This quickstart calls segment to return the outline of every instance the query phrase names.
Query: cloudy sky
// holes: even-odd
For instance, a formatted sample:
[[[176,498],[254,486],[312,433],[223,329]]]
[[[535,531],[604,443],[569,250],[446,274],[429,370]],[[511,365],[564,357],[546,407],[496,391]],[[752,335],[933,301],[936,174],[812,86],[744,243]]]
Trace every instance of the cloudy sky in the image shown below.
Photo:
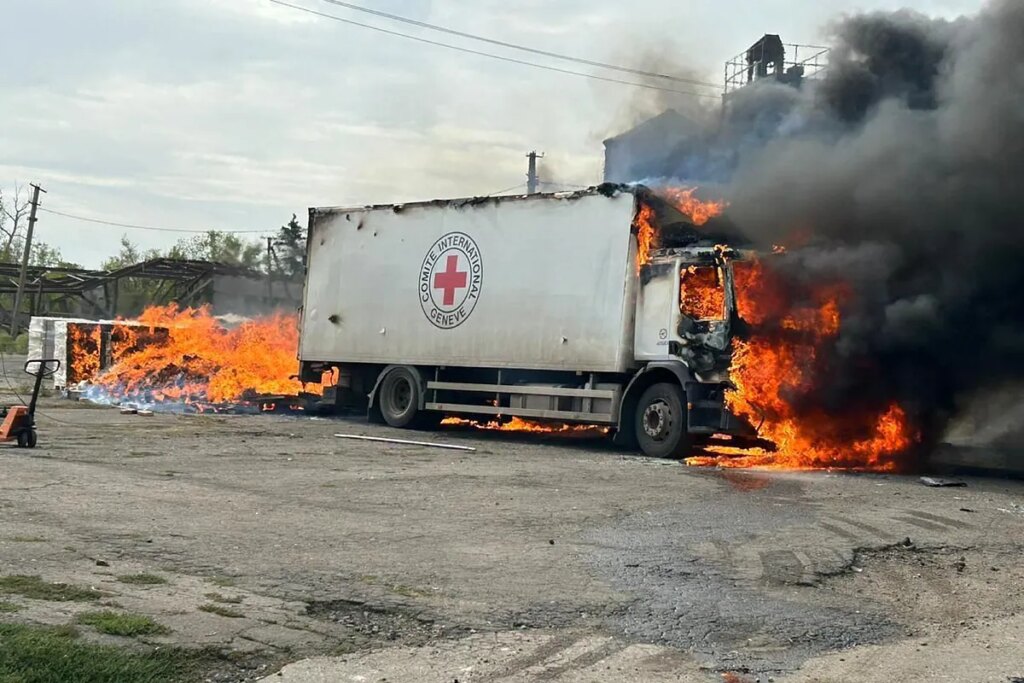
[[[524,182],[526,151],[546,151],[541,176],[555,183],[589,184],[600,180],[602,140],[661,108],[716,101],[654,92],[526,67],[415,42],[255,0],[5,0],[0,57],[0,184],[8,193],[16,182],[40,182],[48,191],[44,205],[54,210],[118,222],[177,228],[270,231],[309,206],[348,205],[487,194]],[[828,21],[843,12],[912,6],[929,14],[950,16],[977,11],[981,0],[766,0],[757,4],[746,0],[521,0],[355,0],[357,4],[480,35],[605,62],[691,75],[700,80],[720,82],[723,62],[767,32],[780,33],[787,42],[828,43]],[[144,247],[169,247],[181,234],[115,228],[43,213],[38,228],[40,236],[70,259],[92,268],[116,250],[122,233]],[[519,53],[407,26],[314,0],[288,0],[338,17],[521,59],[627,79],[631,76]]]

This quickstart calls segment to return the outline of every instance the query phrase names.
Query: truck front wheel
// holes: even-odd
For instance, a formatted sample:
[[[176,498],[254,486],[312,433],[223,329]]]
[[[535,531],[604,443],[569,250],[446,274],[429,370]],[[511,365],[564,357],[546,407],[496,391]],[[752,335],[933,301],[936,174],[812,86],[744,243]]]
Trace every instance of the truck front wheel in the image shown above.
[[[379,390],[379,407],[381,415],[387,424],[393,427],[403,428],[413,426],[419,412],[419,402],[417,394],[417,383],[411,372],[407,368],[399,367],[389,371],[382,381]]]
[[[636,437],[641,450],[645,455],[661,458],[686,456],[690,443],[687,427],[686,407],[681,389],[678,385],[669,383],[657,383],[648,388],[642,395],[638,403],[634,421]]]

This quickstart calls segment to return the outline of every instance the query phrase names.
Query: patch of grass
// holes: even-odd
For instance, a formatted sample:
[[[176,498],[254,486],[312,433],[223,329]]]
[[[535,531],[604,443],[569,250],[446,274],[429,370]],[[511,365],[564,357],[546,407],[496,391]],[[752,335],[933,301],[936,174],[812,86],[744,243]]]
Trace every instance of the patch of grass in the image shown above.
[[[86,643],[77,640],[77,633],[73,627],[35,627],[11,624],[0,624],[0,681],[7,683],[181,683],[205,679],[204,673],[216,664],[209,653],[166,648],[145,652],[128,651],[119,647]]]
[[[42,537],[32,536],[14,536],[9,539],[13,542],[26,543],[42,543],[47,541],[48,539]]]
[[[47,583],[38,576],[18,575],[0,576],[0,593],[20,595],[27,598],[51,601],[93,601],[103,597],[103,593],[93,589],[61,583]]]
[[[7,331],[0,331],[0,352],[14,354],[27,354],[28,344],[28,333],[23,333],[13,338]]]
[[[207,578],[208,582],[220,587],[231,587],[236,585],[235,579],[231,577],[221,575]]]
[[[162,585],[168,583],[167,579],[161,576],[149,573],[138,573],[118,576],[117,580],[123,583],[134,585]]]
[[[230,604],[238,604],[242,603],[243,599],[237,596],[233,597],[226,596],[216,592],[204,593],[205,597],[215,602]]]
[[[19,611],[22,607],[14,603],[8,601],[0,600],[0,613],[11,613]]]
[[[209,603],[201,606],[198,609],[205,612],[214,614],[228,618],[244,618],[244,614],[238,611],[217,604]]]
[[[170,629],[147,616],[128,613],[109,611],[86,612],[79,614],[76,618],[76,623],[93,627],[99,632],[111,635],[124,636],[157,635],[169,633]]]

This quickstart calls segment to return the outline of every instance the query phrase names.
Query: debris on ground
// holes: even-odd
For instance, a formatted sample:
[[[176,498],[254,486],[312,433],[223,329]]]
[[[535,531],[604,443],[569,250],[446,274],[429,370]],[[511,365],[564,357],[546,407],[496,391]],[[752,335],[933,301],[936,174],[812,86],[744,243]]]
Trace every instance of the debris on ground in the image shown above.
[[[334,437],[345,439],[359,440],[388,443],[403,445],[409,445],[475,452],[476,448],[465,446],[432,442],[408,440],[404,439],[390,438],[338,433]]]
[[[925,476],[920,477],[920,482],[926,486],[933,487],[965,487],[968,485],[964,481]]]

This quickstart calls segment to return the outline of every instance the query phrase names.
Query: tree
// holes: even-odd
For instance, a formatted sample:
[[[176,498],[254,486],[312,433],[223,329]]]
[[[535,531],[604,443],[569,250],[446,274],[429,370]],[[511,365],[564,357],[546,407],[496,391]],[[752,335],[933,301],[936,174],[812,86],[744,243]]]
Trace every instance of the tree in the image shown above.
[[[0,189],[0,262],[20,264],[24,255],[25,234],[30,213],[31,201],[28,193],[22,185],[15,183],[13,195],[5,195]],[[76,264],[64,260],[59,249],[39,240],[34,239],[28,263],[32,266],[65,267],[77,267]]]
[[[77,264],[64,260],[59,249],[41,241],[34,240],[31,249],[30,258],[29,262],[31,266],[76,268]],[[23,250],[20,238],[16,243]]]
[[[239,266],[255,269],[259,267],[262,253],[261,244],[244,240],[233,234],[213,230],[200,235],[180,240],[167,254],[169,258],[207,261]]]
[[[22,255],[15,242],[19,237],[19,232],[24,226],[30,211],[30,200],[22,185],[15,183],[13,197],[6,197],[0,189],[0,231],[3,241],[0,253],[0,260],[7,262],[20,262]]]
[[[306,255],[306,229],[298,223],[297,217],[294,213],[289,223],[281,227],[274,242],[277,252],[278,267],[289,277],[296,278],[304,275]]]
[[[143,278],[125,278],[120,281],[118,288],[117,309],[115,315],[131,316],[140,313],[147,305],[154,304],[161,285],[160,281]],[[113,271],[160,257],[161,253],[157,249],[142,250],[125,235],[121,235],[120,248],[117,254],[105,260],[102,264],[102,270]]]
[[[127,235],[122,235],[120,242],[120,251],[115,255],[105,260],[102,264],[102,269],[108,271],[115,270],[160,257],[160,252],[154,249],[143,251],[136,245],[130,241]]]

